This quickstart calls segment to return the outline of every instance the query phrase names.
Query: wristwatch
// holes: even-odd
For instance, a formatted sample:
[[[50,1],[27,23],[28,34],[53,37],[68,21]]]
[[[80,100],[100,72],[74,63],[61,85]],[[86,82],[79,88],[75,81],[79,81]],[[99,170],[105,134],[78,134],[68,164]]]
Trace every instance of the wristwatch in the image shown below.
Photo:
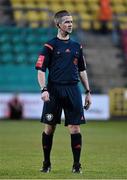
[[[86,89],[85,94],[91,93],[91,90],[87,90]]]
[[[48,91],[47,87],[43,87],[43,89],[41,89],[41,93],[45,92],[43,91]]]

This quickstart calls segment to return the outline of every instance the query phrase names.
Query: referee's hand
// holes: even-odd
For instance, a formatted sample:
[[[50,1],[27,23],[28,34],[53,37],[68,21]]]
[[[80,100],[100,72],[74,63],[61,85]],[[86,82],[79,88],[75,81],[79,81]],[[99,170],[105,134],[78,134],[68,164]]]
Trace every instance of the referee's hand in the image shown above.
[[[41,93],[41,98],[44,102],[49,101],[50,101],[49,94],[49,92],[47,91],[43,91],[45,92]]]
[[[92,102],[91,98],[91,94],[89,94],[91,93],[87,94],[85,98],[85,102],[84,109],[88,110]]]

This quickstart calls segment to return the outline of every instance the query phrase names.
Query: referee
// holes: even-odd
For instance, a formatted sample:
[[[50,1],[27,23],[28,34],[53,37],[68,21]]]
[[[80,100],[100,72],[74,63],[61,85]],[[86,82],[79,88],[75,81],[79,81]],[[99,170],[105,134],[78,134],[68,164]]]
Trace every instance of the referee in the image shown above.
[[[91,103],[91,97],[88,79],[87,76],[85,59],[83,55],[82,46],[78,43],[70,39],[69,35],[72,31],[72,26],[73,22],[72,17],[66,10],[62,10],[55,14],[54,19],[56,25],[58,29],[57,37],[52,39],[45,44],[39,56],[36,64],[36,68],[38,71],[38,80],[41,90],[41,97],[44,102],[43,112],[42,113],[41,122],[45,123],[45,127],[42,136],[42,145],[43,149],[44,157],[43,165],[41,171],[47,173],[51,171],[51,167],[50,154],[52,146],[53,139],[53,135],[57,124],[61,124],[61,117],[62,109],[64,110],[65,118],[65,126],[67,126],[69,130],[71,139],[71,145],[73,157],[72,173],[82,173],[81,165],[80,160],[80,156],[82,144],[82,138],[80,130],[80,124],[85,124],[85,119],[83,111],[82,99],[80,90],[78,86],[79,79],[80,79],[84,87],[86,95],[85,100],[85,108],[88,109]],[[48,82],[46,84],[46,76],[45,78],[46,68],[49,72],[48,78]]]

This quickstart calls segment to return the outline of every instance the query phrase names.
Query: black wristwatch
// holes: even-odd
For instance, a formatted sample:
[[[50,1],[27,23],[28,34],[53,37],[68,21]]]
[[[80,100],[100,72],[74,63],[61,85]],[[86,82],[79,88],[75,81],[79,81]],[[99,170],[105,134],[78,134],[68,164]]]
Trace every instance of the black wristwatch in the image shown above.
[[[91,93],[91,90],[87,90],[86,89],[85,94]]]
[[[41,93],[46,92],[44,91],[48,91],[47,87],[43,87],[45,88],[41,89]]]

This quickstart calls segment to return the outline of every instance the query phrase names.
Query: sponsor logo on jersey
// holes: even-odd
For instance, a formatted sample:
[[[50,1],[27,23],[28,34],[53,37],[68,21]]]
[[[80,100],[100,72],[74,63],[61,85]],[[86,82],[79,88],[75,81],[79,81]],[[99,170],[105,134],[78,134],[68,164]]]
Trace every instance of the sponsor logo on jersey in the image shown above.
[[[53,117],[53,114],[46,114],[46,118],[48,121],[52,121]]]

